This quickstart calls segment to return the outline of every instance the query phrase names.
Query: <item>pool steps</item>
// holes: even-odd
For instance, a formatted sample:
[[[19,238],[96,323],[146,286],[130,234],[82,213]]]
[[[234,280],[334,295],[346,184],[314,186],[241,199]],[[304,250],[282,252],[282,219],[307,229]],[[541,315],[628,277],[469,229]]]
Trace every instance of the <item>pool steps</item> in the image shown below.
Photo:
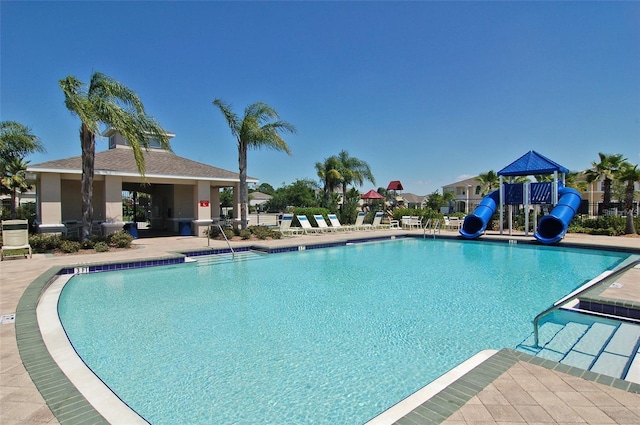
[[[234,253],[228,253],[209,255],[204,255],[196,257],[189,257],[196,260],[198,266],[206,266],[214,264],[219,264],[237,261],[251,261],[265,258],[266,254],[256,251],[237,251]]]
[[[640,383],[640,325],[626,322],[609,320],[605,323],[597,322],[589,323],[569,322],[565,324],[555,322],[551,320],[540,327],[539,346],[535,346],[533,333],[515,348],[520,351],[542,358],[587,370],[604,375],[627,380],[636,383]]]

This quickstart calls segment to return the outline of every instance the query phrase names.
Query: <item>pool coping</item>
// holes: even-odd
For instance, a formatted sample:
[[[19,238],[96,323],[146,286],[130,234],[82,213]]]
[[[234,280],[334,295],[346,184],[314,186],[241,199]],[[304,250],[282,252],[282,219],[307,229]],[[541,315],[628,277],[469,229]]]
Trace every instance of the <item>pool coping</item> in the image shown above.
[[[26,288],[19,300],[15,317],[16,340],[20,357],[29,375],[48,406],[60,424],[106,424],[111,423],[101,415],[73,384],[51,356],[43,340],[37,317],[37,306],[44,292],[60,275],[97,272],[184,263],[186,258],[201,252],[212,254],[231,253],[230,249],[187,250],[145,260],[121,261],[104,261],[84,264],[80,267],[76,266],[55,266],[43,273]],[[318,243],[294,244],[283,247],[273,248],[256,245],[237,248],[236,252],[251,250],[274,253],[331,247],[359,243],[409,238],[423,238],[424,235],[401,234],[397,235],[366,238],[348,238],[328,243]],[[561,247],[602,250],[638,254],[640,250],[601,247],[596,245],[562,244]],[[640,385],[602,375],[597,382],[623,389],[624,383],[638,385],[638,390],[633,392],[640,392]],[[531,357],[530,363],[544,366],[549,363],[555,363],[548,360],[538,363],[541,359],[509,349],[502,349],[496,355],[506,350],[514,351],[519,357],[526,356]],[[574,375],[585,379],[596,380],[600,375],[577,368],[569,368],[582,372],[584,375]],[[434,235],[433,238],[461,240],[458,236]],[[431,409],[429,399],[415,410]],[[507,243],[506,239],[495,239],[487,238],[482,241]],[[536,244],[535,241],[519,241],[524,244]],[[557,364],[560,370],[568,367],[565,365]],[[482,366],[484,362],[466,374]],[[438,399],[438,394],[431,398]],[[435,409],[441,410],[438,404]]]

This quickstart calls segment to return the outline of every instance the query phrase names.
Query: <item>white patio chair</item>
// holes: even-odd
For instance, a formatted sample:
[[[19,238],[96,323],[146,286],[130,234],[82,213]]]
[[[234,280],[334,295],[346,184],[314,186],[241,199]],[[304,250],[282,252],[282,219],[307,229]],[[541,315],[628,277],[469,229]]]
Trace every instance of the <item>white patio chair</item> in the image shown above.
[[[301,225],[302,231],[306,234],[312,233],[315,234],[319,234],[323,232],[322,229],[321,229],[317,227],[313,227],[306,216],[307,215],[296,215],[296,217],[300,223]]]
[[[328,217],[330,221],[331,225],[331,227],[337,231],[341,230],[346,231],[353,230],[354,226],[349,225],[345,225],[343,226],[340,222],[336,214],[328,214]]]
[[[323,215],[319,214],[314,214],[314,218],[318,226],[317,227],[322,230],[320,231],[327,232],[335,232],[338,230],[334,228],[327,225],[326,221],[324,219]]]
[[[27,250],[28,252],[29,258],[32,258],[32,250],[29,243],[28,224],[28,220],[7,220],[0,222],[0,226],[2,227],[2,246],[0,249],[0,262],[7,255],[5,251]],[[13,255],[23,255],[27,258],[27,254],[10,254]]]
[[[293,214],[283,214],[279,230],[283,235],[294,235],[302,233],[302,229],[297,227],[291,227],[293,219]]]

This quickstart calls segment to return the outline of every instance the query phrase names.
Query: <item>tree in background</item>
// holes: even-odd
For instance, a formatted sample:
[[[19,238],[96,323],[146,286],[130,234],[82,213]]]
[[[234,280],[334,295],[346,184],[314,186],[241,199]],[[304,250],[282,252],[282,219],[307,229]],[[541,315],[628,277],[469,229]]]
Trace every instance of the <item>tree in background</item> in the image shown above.
[[[341,185],[343,178],[341,171],[341,164],[339,158],[335,155],[328,158],[325,158],[323,162],[316,162],[315,167],[317,174],[323,185],[323,199],[322,206],[332,211],[335,211],[335,206],[332,198],[334,194],[335,189]]]
[[[0,162],[0,168],[2,171],[1,183],[3,188],[7,190],[11,197],[11,203],[10,210],[12,219],[16,219],[16,211],[18,204],[17,192],[24,193],[33,187],[28,183],[26,178],[28,161],[24,161],[17,157],[11,157],[8,161],[3,159]]]
[[[265,194],[272,195],[275,193],[275,189],[268,183],[261,183],[260,185],[256,186],[253,190],[253,191],[257,191]]]
[[[624,199],[625,211],[626,216],[625,233],[628,234],[635,234],[636,232],[633,217],[634,200],[636,192],[634,185],[635,183],[640,181],[640,169],[638,169],[638,165],[633,165],[628,162],[623,162],[617,174],[617,179],[626,183],[626,187]]]
[[[307,179],[297,180],[290,185],[284,185],[280,188],[276,189],[270,200],[266,204],[267,211],[284,211],[288,207],[314,207],[318,206],[318,201],[316,195],[318,189],[318,185],[315,181]]]
[[[44,152],[45,150],[39,138],[33,134],[29,128],[15,121],[4,121],[0,123],[0,169],[1,193],[6,193],[11,195],[11,218],[16,218],[17,198],[17,192],[23,193],[31,189],[31,185],[27,181],[26,176],[27,166],[30,161],[23,161],[26,156],[35,152]]]
[[[68,110],[81,119],[80,134],[82,161],[81,192],[82,196],[82,241],[90,239],[92,234],[93,208],[92,204],[95,154],[95,137],[100,131],[100,127],[113,128],[119,132],[132,150],[139,173],[144,177],[145,162],[142,148],[148,148],[150,139],[155,137],[164,149],[170,150],[169,139],[165,131],[154,118],[147,114],[141,101],[133,91],[114,79],[96,71],[92,76],[88,86],[73,76],[68,76],[58,82],[65,96],[65,104]]]
[[[262,102],[256,102],[246,107],[244,116],[241,120],[232,110],[231,105],[219,99],[214,99],[213,104],[218,108],[225,118],[232,134],[237,139],[238,153],[240,188],[240,210],[241,228],[246,230],[248,222],[247,218],[248,198],[247,171],[247,153],[249,149],[267,148],[292,154],[286,142],[280,135],[283,132],[295,133],[296,129],[293,125],[285,121],[281,121],[275,109]]]
[[[342,177],[341,186],[342,184],[343,199],[346,199],[348,184],[362,186],[366,180],[375,185],[375,179],[367,162],[361,160],[357,158],[349,156],[348,151],[342,150],[338,155],[340,169],[340,173]]]
[[[598,153],[600,162],[591,162],[592,168],[586,171],[587,182],[590,183],[603,179],[603,208],[609,210],[611,206],[612,183],[616,176],[616,174],[626,159],[622,154],[616,154],[610,155],[602,153]]]
[[[39,138],[32,133],[30,128],[14,121],[4,121],[0,123],[0,159],[17,158],[23,159],[27,156],[36,152],[44,152],[45,150]]]
[[[489,172],[479,174],[476,179],[480,182],[482,189],[482,194],[483,196],[487,194],[493,190],[493,189],[498,187],[499,183],[499,177],[494,170],[487,171]]]

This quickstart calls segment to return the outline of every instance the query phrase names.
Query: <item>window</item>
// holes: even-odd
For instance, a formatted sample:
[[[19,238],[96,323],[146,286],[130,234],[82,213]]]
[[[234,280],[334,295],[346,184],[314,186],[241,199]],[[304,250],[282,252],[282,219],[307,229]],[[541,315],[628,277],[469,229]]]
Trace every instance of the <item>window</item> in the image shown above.
[[[149,139],[149,147],[152,148],[160,148],[162,147],[158,138],[157,138],[154,137]]]
[[[475,194],[478,195],[481,193],[481,186],[477,185],[479,186],[476,186],[475,190]]]
[[[115,148],[116,144],[116,139],[115,135],[111,135],[110,137],[109,135],[109,149],[111,149]]]

